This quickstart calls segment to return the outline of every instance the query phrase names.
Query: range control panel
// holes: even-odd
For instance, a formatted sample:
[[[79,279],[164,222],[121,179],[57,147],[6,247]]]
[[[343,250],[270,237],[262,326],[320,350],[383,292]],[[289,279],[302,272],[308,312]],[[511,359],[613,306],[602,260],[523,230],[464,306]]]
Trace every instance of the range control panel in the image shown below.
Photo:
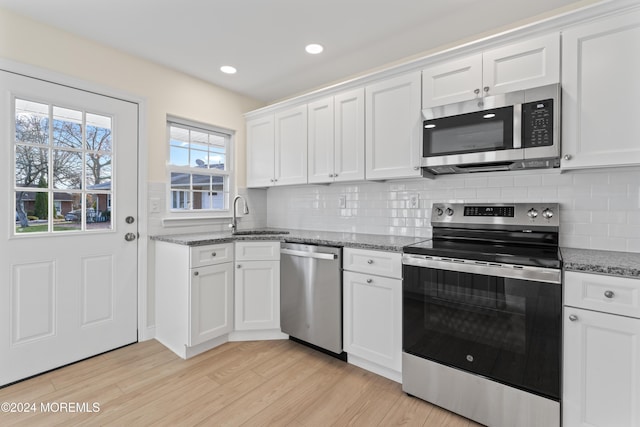
[[[493,228],[501,226],[510,226],[525,227],[536,226],[559,227],[559,203],[524,203],[502,204],[471,204],[449,203],[435,203],[432,207],[431,225],[435,227],[463,226],[489,226]]]

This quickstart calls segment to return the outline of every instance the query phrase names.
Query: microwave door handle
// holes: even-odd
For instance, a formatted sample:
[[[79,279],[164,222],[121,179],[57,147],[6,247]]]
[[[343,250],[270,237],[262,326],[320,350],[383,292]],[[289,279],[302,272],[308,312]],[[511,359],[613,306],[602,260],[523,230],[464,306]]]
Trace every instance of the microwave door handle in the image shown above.
[[[503,171],[507,171],[511,170],[510,165],[506,164],[502,165],[498,165],[476,166],[469,167],[461,166],[456,166],[460,169],[470,173],[479,172],[486,172]]]
[[[516,149],[522,148],[522,104],[515,104],[513,110],[513,148]]]

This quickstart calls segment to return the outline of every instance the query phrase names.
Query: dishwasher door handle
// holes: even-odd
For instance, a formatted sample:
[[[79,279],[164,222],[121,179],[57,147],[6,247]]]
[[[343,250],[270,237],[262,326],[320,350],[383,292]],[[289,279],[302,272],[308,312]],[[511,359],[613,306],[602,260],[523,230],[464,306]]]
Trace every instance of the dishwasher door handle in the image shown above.
[[[327,253],[313,252],[303,251],[288,249],[281,249],[281,254],[289,255],[298,257],[318,259],[325,260],[334,260],[338,258],[337,254]]]

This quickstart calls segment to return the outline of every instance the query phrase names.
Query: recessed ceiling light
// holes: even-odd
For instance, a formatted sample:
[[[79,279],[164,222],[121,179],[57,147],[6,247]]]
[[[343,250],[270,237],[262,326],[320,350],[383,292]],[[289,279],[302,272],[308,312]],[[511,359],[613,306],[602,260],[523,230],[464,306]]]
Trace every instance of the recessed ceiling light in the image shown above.
[[[224,73],[229,74],[235,74],[237,71],[235,67],[226,65],[221,67],[220,66],[220,70]]]
[[[305,47],[306,52],[310,54],[317,54],[321,53],[324,49],[322,45],[318,44],[310,44]]]

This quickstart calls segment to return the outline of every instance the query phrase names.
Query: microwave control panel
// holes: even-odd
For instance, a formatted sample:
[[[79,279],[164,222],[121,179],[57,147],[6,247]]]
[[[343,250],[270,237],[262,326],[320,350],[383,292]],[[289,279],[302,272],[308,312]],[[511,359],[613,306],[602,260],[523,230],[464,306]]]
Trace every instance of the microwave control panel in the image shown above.
[[[554,126],[553,119],[553,109],[554,107],[552,98],[545,100],[537,101],[522,104],[522,135],[523,147],[527,148],[532,147],[549,146],[553,145],[553,130]]]

